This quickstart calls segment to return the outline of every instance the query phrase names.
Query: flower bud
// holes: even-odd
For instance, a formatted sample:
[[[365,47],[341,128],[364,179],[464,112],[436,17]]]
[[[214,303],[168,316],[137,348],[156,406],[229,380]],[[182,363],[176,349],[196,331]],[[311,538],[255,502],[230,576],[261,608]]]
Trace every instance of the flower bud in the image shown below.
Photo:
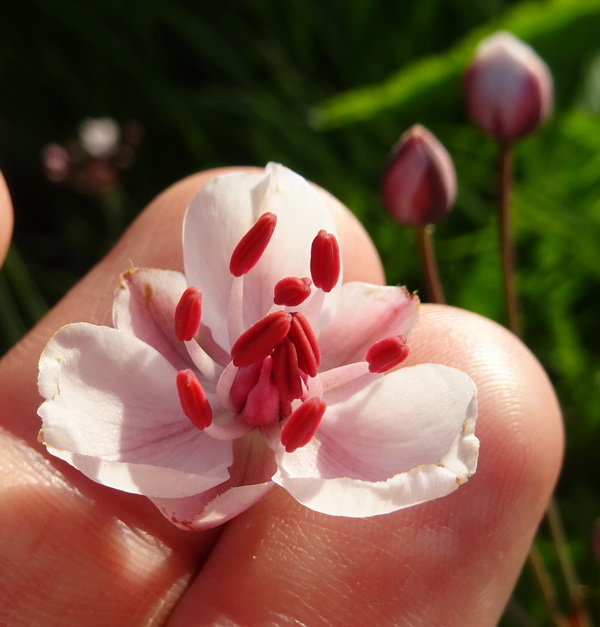
[[[502,141],[508,141],[527,134],[536,129],[548,116],[552,107],[553,92],[552,77],[547,66],[531,47],[507,32],[499,32],[481,42],[463,77],[463,83],[468,112],[473,122],[485,132]]]
[[[415,125],[403,135],[395,146],[383,176],[381,189],[383,204],[395,220],[401,224],[424,225],[439,221],[448,213],[455,199],[457,186],[455,170],[450,156],[444,147],[430,132],[420,125]]]

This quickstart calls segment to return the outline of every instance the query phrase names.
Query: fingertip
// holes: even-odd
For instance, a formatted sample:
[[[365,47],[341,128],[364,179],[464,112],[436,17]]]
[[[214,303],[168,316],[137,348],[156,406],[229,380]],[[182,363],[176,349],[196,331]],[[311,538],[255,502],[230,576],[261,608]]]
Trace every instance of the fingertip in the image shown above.
[[[13,210],[10,194],[5,179],[0,171],[0,267],[4,261],[10,244],[12,235],[14,219]]]

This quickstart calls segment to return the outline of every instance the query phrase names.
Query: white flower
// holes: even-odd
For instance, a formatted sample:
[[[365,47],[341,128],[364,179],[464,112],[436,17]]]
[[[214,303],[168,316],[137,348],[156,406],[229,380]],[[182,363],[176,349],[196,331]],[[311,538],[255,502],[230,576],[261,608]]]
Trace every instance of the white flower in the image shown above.
[[[44,423],[40,437],[50,452],[70,463],[96,482],[149,497],[169,519],[183,528],[198,529],[217,525],[244,511],[277,483],[308,508],[327,514],[360,517],[387,513],[450,493],[474,473],[479,449],[474,432],[477,393],[469,376],[455,369],[433,364],[396,368],[407,354],[406,339],[417,316],[418,300],[403,289],[353,282],[342,285],[340,260],[334,222],[320,195],[302,178],[279,165],[269,164],[263,174],[234,173],[212,179],[193,199],[184,220],[184,273],[140,268],[125,273],[114,301],[114,329],[82,323],[65,326],[49,342],[40,359],[39,389],[45,400],[39,411]]]

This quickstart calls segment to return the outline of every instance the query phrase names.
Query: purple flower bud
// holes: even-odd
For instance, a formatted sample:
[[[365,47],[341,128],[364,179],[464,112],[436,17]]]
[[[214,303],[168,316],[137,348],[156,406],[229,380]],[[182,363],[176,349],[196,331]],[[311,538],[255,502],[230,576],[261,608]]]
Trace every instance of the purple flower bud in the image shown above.
[[[450,156],[442,144],[426,129],[416,124],[405,133],[394,147],[392,154],[384,173],[381,188],[383,204],[395,220],[400,224],[425,225],[439,221],[448,213],[455,199],[457,187],[455,170]]]
[[[499,32],[481,42],[464,75],[464,89],[468,112],[473,122],[485,132],[505,142],[527,134],[536,129],[548,116],[552,107],[553,94],[552,77],[547,66],[531,47],[507,32]]]

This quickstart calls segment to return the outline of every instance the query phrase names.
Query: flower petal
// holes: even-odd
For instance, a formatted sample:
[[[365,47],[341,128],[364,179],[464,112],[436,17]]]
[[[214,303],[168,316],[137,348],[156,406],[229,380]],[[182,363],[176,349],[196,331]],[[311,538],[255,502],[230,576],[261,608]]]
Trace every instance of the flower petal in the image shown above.
[[[129,270],[122,275],[120,284],[113,303],[113,323],[116,328],[128,331],[156,349],[178,370],[189,368],[191,361],[183,342],[179,342],[175,337],[173,316],[177,304],[187,285],[186,280],[182,273],[174,271],[141,268]]]
[[[316,436],[308,445],[291,454],[285,454],[281,448],[275,453],[279,470],[272,478],[300,502],[314,510],[329,514],[360,517],[382,514],[446,495],[455,489],[475,472],[479,445],[474,433],[476,414],[476,392],[474,384],[466,374],[452,368],[435,364],[426,364],[398,370],[383,376],[369,374],[325,394],[323,398],[328,406]]]
[[[255,431],[236,441],[234,445],[234,462],[230,469],[230,478],[225,482],[203,493],[184,499],[152,499],[164,516],[182,528],[192,530],[207,529],[224,523],[247,509],[265,495],[274,485],[271,478],[276,470],[273,453],[265,444],[259,433]]]
[[[231,346],[227,325],[227,317],[234,278],[229,271],[230,256],[240,240],[264,212],[273,212],[277,217],[277,223],[273,236],[261,258],[251,271],[238,280],[243,280],[243,327],[247,328],[267,313],[273,305],[273,287],[280,280],[289,276],[308,276],[312,240],[321,228],[335,235],[333,219],[325,203],[313,187],[303,178],[280,165],[270,163],[262,174],[233,173],[211,179],[191,202],[184,223],[184,264],[188,283],[199,288],[203,294],[204,302],[209,304],[203,314],[203,322],[211,329],[214,339],[227,351]]]
[[[151,498],[154,503],[165,517],[181,528],[189,530],[202,530],[211,528],[224,523],[233,518],[247,509],[263,497],[275,484],[271,481],[258,484],[230,487],[227,482],[198,495],[181,499],[171,499]]]
[[[46,400],[38,410],[43,422],[41,438],[52,453],[68,461],[94,480],[122,490],[157,497],[183,497],[199,493],[223,482],[229,477],[228,469],[233,459],[231,442],[215,440],[193,426],[180,409],[175,383],[176,369],[157,351],[129,333],[107,327],[81,323],[63,327],[48,344],[40,359],[39,391]]]
[[[322,355],[322,370],[327,370],[341,365],[364,360],[368,350],[373,343],[389,336],[401,335],[408,336],[418,316],[419,299],[414,295],[409,294],[404,287],[379,286],[358,282],[351,282],[342,286],[334,318],[321,332],[318,339]]]

